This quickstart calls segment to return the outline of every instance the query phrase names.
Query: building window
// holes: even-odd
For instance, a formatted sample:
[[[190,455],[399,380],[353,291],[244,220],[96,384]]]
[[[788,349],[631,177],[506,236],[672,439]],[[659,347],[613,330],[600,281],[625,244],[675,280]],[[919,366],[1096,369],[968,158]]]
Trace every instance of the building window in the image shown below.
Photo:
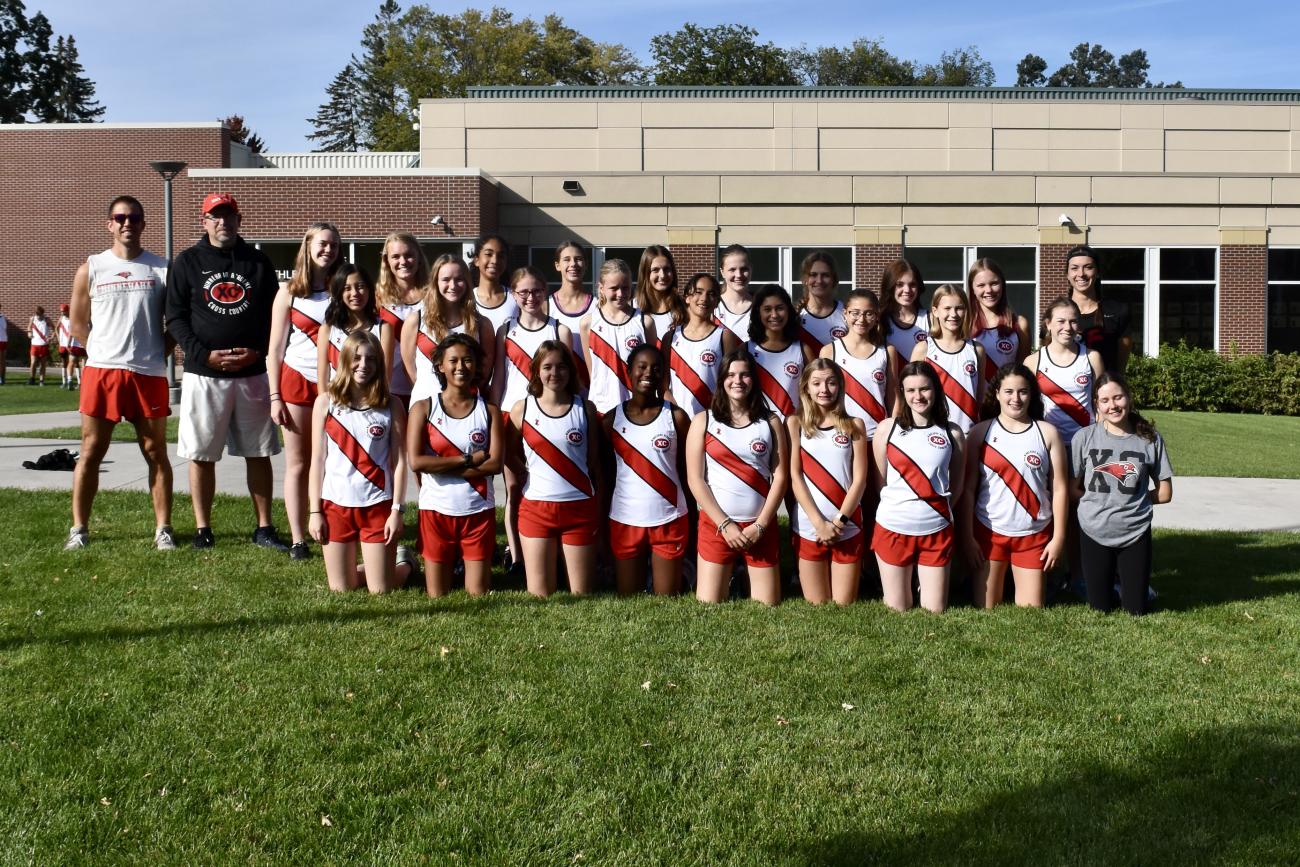
[[[1031,333],[1036,330],[1035,321],[1038,309],[1037,288],[1038,252],[1035,246],[953,246],[949,247],[907,247],[904,256],[918,266],[929,290],[946,283],[965,288],[966,275],[976,259],[987,258],[994,260],[1005,273],[1008,301],[1013,311],[1029,320]],[[921,302],[928,306],[928,294]]]
[[[277,279],[280,283],[287,283],[293,275],[297,253],[301,245],[301,241],[289,241],[283,242],[267,241],[254,243],[255,247],[267,255],[276,271]]]
[[[1198,348],[1217,349],[1217,248],[1129,248],[1097,248],[1104,295],[1128,304],[1134,351],[1155,355],[1162,344],[1175,345],[1181,341]],[[1148,317],[1147,310],[1156,312]]]
[[[527,249],[527,262],[546,277],[548,285],[553,288],[558,288],[560,284],[560,276],[555,267],[556,246],[532,246]],[[583,286],[586,291],[591,292],[593,288],[593,277],[599,266],[593,261],[593,248],[585,245],[582,249],[587,263],[587,267],[583,282]]]
[[[1300,248],[1274,248],[1268,250],[1268,299],[1267,350],[1287,353],[1300,352]]]
[[[819,250],[832,254],[840,280],[836,296],[840,300],[846,298],[853,287],[854,267],[854,251],[852,247],[823,245],[800,247],[772,247],[748,246],[751,268],[751,281],[752,285],[767,284],[778,284],[788,289],[794,301],[798,302],[803,290],[800,273],[803,260],[809,253]],[[719,247],[719,269],[722,269],[721,252],[726,248]]]
[[[362,267],[377,281],[379,277],[383,244],[382,240],[346,241],[344,245],[349,262]],[[440,256],[448,253],[460,256],[464,245],[460,242],[443,242],[421,241],[420,245],[427,261],[431,265]]]

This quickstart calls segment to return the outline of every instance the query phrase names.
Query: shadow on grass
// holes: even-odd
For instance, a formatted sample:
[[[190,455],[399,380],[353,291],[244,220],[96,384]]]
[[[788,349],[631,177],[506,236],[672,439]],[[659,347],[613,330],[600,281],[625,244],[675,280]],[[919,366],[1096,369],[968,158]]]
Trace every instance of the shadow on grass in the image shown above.
[[[286,627],[310,626],[323,623],[346,624],[450,616],[473,617],[499,607],[551,606],[584,604],[596,596],[581,597],[560,592],[544,600],[525,595],[496,593],[483,597],[474,597],[458,592],[436,600],[429,599],[426,608],[395,608],[315,609],[279,616],[255,617],[236,617],[231,619],[194,622],[176,622],[137,626],[107,626],[102,628],[74,630],[36,635],[10,635],[0,639],[0,652],[38,645],[76,645],[180,636],[187,637],[242,631],[256,631]],[[397,591],[397,595],[406,594],[423,596],[422,591]]]
[[[1157,608],[1172,611],[1185,611],[1233,602],[1300,593],[1300,534],[1208,533],[1171,533],[1157,538],[1153,555],[1154,567],[1152,583],[1160,593]]]
[[[1051,780],[990,796],[978,803],[949,810],[918,810],[907,831],[844,833],[817,840],[777,861],[814,865],[917,864],[1005,865],[1089,864],[1296,863],[1299,846],[1300,733],[1291,728],[1242,727],[1190,734],[1181,732],[1125,763],[1071,767]]]

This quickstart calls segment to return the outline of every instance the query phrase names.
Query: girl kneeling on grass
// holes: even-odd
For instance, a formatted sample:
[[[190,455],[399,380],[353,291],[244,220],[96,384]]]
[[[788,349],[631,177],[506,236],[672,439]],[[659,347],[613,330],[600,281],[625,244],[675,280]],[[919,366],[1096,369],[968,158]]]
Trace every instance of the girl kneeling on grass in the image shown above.
[[[576,594],[592,593],[596,545],[601,521],[595,483],[599,461],[597,415],[593,405],[577,395],[577,379],[567,338],[542,341],[532,358],[526,396],[514,404],[510,413],[511,452],[516,475],[525,478],[519,509],[518,524],[528,591],[543,598],[557,590],[557,540],[563,551],[570,590]]]
[[[722,362],[722,378],[707,410],[694,416],[687,438],[687,471],[690,488],[699,506],[697,597],[702,602],[722,602],[726,597],[734,559],[741,557],[747,563],[752,598],[772,606],[780,601],[778,510],[787,487],[788,469],[785,458],[788,448],[785,432],[778,419],[767,409],[756,382],[758,365],[743,347],[726,354]]]
[[[832,598],[839,605],[849,605],[857,599],[861,563],[864,521],[860,504],[868,482],[869,460],[868,439],[864,422],[846,414],[844,404],[844,373],[833,360],[822,358],[814,360],[803,373],[800,384],[801,400],[799,413],[786,420],[791,440],[791,481],[798,507],[795,521],[800,583],[805,599],[816,606]]]
[[[953,515],[951,502],[961,499],[963,433],[947,419],[947,404],[935,370],[927,361],[912,361],[901,370],[894,418],[880,423],[873,441],[876,465],[881,468],[882,481],[872,545],[877,557],[885,604],[901,612],[912,607],[912,571],[915,567],[920,578],[921,606],[936,613],[946,610],[949,572],[953,553]]]
[[[1172,470],[1163,438],[1132,406],[1131,393],[1122,379],[1107,372],[1098,378],[1093,398],[1098,422],[1081,430],[1072,442],[1073,494],[1077,497],[1082,567],[1089,606],[1104,612],[1112,609],[1112,589],[1117,580],[1122,607],[1132,616],[1147,612],[1152,560],[1151,526],[1154,506],[1172,500]]]
[[[433,352],[432,369],[440,387],[439,392],[412,402],[406,441],[408,460],[413,471],[422,474],[419,498],[421,546],[426,565],[426,590],[432,598],[450,593],[453,563],[459,558],[465,561],[465,589],[472,595],[482,595],[490,591],[490,566],[495,547],[495,503],[491,476],[501,471],[503,446],[502,421],[499,409],[483,400],[478,391],[483,352],[475,339],[455,332],[446,336]]]
[[[1042,607],[1044,603],[1044,572],[1052,569],[1065,547],[1069,497],[1069,457],[1058,431],[1043,419],[1043,402],[1033,374],[1022,364],[1013,361],[1000,367],[990,385],[999,409],[998,417],[978,423],[969,434],[962,527],[967,559],[974,566],[972,596],[976,607],[991,608],[1002,600],[1008,563],[1013,572],[1016,605]]]
[[[633,349],[627,360],[632,396],[604,415],[603,428],[614,453],[615,475],[610,508],[610,538],[618,590],[623,596],[635,593],[645,586],[645,557],[650,554],[654,593],[674,594],[680,591],[683,560],[688,536],[687,506],[684,493],[685,449],[681,446],[686,437],[689,421],[682,410],[663,398],[664,367],[662,354],[652,343],[642,343]]]
[[[391,544],[401,536],[406,474],[403,441],[405,413],[400,402],[391,398],[387,386],[387,371],[379,338],[366,330],[350,334],[343,344],[335,377],[320,392],[313,410],[312,457],[309,478],[309,533],[323,548],[329,589],[338,592],[356,589],[364,581],[371,593],[383,593],[404,583],[413,565],[409,560],[394,564]],[[356,566],[358,541],[364,565]]]

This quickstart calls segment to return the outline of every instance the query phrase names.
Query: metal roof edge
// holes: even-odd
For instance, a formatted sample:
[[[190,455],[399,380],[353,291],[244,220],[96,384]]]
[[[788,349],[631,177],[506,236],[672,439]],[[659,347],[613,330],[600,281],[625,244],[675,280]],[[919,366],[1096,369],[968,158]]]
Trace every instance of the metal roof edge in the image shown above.
[[[466,100],[501,100],[516,99],[541,100],[616,99],[667,100],[691,99],[868,100],[908,99],[960,101],[964,100],[1153,102],[1170,103],[1195,102],[1300,103],[1300,90],[1275,89],[982,87],[942,87],[854,86],[842,87],[786,86],[478,86],[468,88]]]

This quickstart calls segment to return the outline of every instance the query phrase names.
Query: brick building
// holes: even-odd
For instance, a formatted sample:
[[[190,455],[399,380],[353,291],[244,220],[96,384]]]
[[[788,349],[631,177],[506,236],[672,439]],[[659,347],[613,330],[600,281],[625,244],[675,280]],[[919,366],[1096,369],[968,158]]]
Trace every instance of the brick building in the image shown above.
[[[1070,246],[1086,241],[1101,250],[1106,291],[1130,303],[1138,347],[1149,354],[1178,339],[1224,351],[1300,350],[1300,92],[907,88],[478,88],[465,99],[423,101],[418,154],[248,154],[216,124],[0,125],[0,304],[10,320],[24,323],[35,303],[59,304],[81,257],[106,245],[100,217],[110,196],[125,190],[143,199],[149,216],[148,246],[162,252],[162,182],[146,165],[152,159],[183,159],[191,165],[176,184],[176,247],[198,236],[197,205],[208,191],[228,190],[239,198],[247,215],[242,231],[287,271],[305,224],[323,218],[339,223],[350,257],[374,268],[381,239],[391,230],[411,231],[434,253],[461,248],[483,231],[499,231],[511,241],[516,265],[528,260],[549,270],[555,243],[570,237],[589,247],[593,271],[608,257],[636,258],[647,243],[671,245],[684,272],[713,269],[718,247],[741,242],[752,249],[756,280],[798,288],[798,263],[809,249],[828,248],[838,259],[844,287],[875,287],[883,263],[902,254],[920,263],[928,284],[962,281],[970,261],[987,254],[1003,263],[1013,303],[1022,311],[1040,309],[1065,290],[1062,258]]]

